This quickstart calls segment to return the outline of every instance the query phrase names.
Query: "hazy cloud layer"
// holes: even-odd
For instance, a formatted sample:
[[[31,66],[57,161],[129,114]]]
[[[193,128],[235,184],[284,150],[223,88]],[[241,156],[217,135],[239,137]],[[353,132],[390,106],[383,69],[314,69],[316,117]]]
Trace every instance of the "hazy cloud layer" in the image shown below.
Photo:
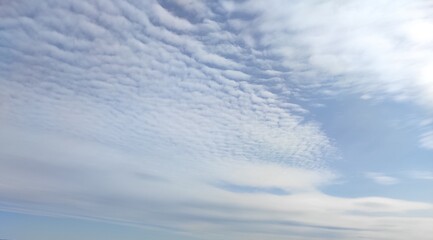
[[[376,197],[350,198],[333,197],[318,190],[321,185],[332,183],[333,176],[330,172],[306,170],[267,163],[262,164],[229,161],[211,162],[197,162],[185,161],[180,166],[175,162],[183,160],[174,157],[153,159],[146,155],[138,157],[114,150],[95,143],[45,134],[41,135],[9,129],[1,129],[7,137],[1,138],[3,160],[2,161],[0,193],[3,210],[93,218],[131,224],[168,229],[192,236],[205,236],[209,239],[236,239],[241,236],[251,239],[267,237],[282,239],[289,237],[312,239],[329,235],[333,238],[360,238],[399,239],[414,234],[421,239],[428,239],[433,221],[424,215],[433,211],[432,204]],[[222,187],[221,182],[234,184],[232,188]],[[28,151],[19,152],[14,148],[19,145]],[[280,188],[284,193],[273,191]],[[245,191],[245,187],[250,187],[250,191]],[[272,189],[267,191],[259,189]]]
[[[339,155],[317,121],[310,120],[309,109],[314,103],[313,97],[348,92],[376,98],[388,96],[398,100],[410,100],[433,110],[430,64],[431,36],[423,31],[431,25],[428,2],[355,2],[277,1],[232,3],[224,1],[203,3],[190,1],[95,1],[4,1],[0,3],[0,167],[0,208],[9,210],[94,218],[171,230],[193,237],[206,235],[208,239],[294,239],[406,239],[412,237],[427,239],[432,235],[433,219],[418,212],[431,213],[433,204],[377,197],[345,198],[331,196],[320,191],[321,186],[332,184],[337,177],[326,163]],[[395,179],[378,173],[366,175],[381,184],[390,184]],[[422,147],[431,148],[431,134],[427,133],[420,140]]]

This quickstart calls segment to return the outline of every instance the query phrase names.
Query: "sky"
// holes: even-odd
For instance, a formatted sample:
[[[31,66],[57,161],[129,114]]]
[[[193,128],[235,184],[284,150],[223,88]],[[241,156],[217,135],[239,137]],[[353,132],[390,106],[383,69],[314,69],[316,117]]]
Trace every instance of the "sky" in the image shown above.
[[[249,240],[273,239],[295,240],[368,239],[383,240],[430,239],[433,234],[433,59],[433,2],[426,0],[333,0],[205,1],[183,0],[61,0],[0,0],[0,240],[112,239]]]

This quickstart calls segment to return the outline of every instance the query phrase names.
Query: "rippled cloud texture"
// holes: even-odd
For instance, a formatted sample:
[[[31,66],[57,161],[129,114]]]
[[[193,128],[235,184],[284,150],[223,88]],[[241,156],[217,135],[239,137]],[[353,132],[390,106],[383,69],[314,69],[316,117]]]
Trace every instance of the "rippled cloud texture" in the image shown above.
[[[90,218],[155,228],[193,238],[216,239],[430,239],[433,233],[433,203],[369,196],[353,198],[333,196],[320,189],[338,182],[338,174],[332,168],[332,161],[340,158],[338,148],[311,112],[322,104],[317,99],[352,94],[371,99],[411,102],[431,113],[433,109],[433,4],[429,1],[190,1],[186,0],[166,1],[0,1],[0,206],[3,210],[40,214]],[[384,185],[397,185],[398,179],[377,172],[368,172],[365,177]],[[419,148],[432,149],[431,121],[425,120],[425,132],[419,136]],[[418,178],[431,179],[429,172],[412,172]]]

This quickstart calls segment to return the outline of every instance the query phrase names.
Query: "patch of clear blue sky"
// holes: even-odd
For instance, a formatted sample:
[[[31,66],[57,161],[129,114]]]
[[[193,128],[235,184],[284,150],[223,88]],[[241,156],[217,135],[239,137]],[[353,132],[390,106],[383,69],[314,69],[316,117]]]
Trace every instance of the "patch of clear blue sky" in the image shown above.
[[[0,239],[15,240],[102,240],[117,240],[121,239],[128,240],[158,239],[165,240],[177,239],[181,240],[186,239],[195,239],[190,236],[185,237],[172,231],[171,232],[162,230],[115,224],[104,222],[81,219],[40,216],[0,211]]]
[[[431,180],[419,180],[408,177],[409,171],[432,169],[431,152],[419,147],[419,137],[423,130],[419,123],[428,117],[424,109],[408,103],[400,102],[369,100],[363,100],[354,95],[320,101],[326,106],[312,110],[312,117],[321,123],[323,129],[330,138],[334,140],[341,155],[341,159],[330,161],[330,167],[342,175],[342,184],[330,185],[323,190],[332,195],[348,197],[375,196],[381,196],[412,200],[433,202],[433,191],[425,191],[432,184]],[[380,172],[398,179],[399,183],[392,185],[380,185],[363,176],[367,172]]]

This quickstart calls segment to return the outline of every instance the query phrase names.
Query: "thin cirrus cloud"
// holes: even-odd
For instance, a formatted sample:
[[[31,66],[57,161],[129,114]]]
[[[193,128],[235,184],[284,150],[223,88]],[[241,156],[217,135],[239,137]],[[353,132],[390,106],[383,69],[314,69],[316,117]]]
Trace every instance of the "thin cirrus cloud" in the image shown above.
[[[369,173],[365,173],[365,177],[369,178],[370,179],[379,184],[384,185],[393,185],[398,183],[399,181],[397,178],[389,176],[385,174],[377,172],[367,172]]]
[[[420,139],[420,143],[421,147],[428,149],[433,149],[433,131],[429,131],[421,135]]]
[[[285,239],[289,236],[298,239],[383,239],[430,238],[433,219],[416,212],[433,212],[433,205],[428,203],[369,196],[354,198],[336,197],[323,192],[321,187],[333,184],[338,177],[327,161],[340,157],[334,143],[321,128],[321,124],[310,117],[311,98],[332,92],[366,94],[373,98],[386,97],[414,102],[432,110],[429,58],[431,51],[430,35],[421,30],[431,25],[428,15],[429,2],[346,2],[252,2],[128,1],[96,1],[19,1],[1,2],[0,95],[0,206],[2,210],[90,218],[155,228],[188,236],[210,239]],[[383,185],[396,183],[395,179],[379,173],[368,173],[368,177]]]
[[[409,176],[415,179],[426,180],[433,180],[433,172],[429,171],[410,171],[409,174]]]

